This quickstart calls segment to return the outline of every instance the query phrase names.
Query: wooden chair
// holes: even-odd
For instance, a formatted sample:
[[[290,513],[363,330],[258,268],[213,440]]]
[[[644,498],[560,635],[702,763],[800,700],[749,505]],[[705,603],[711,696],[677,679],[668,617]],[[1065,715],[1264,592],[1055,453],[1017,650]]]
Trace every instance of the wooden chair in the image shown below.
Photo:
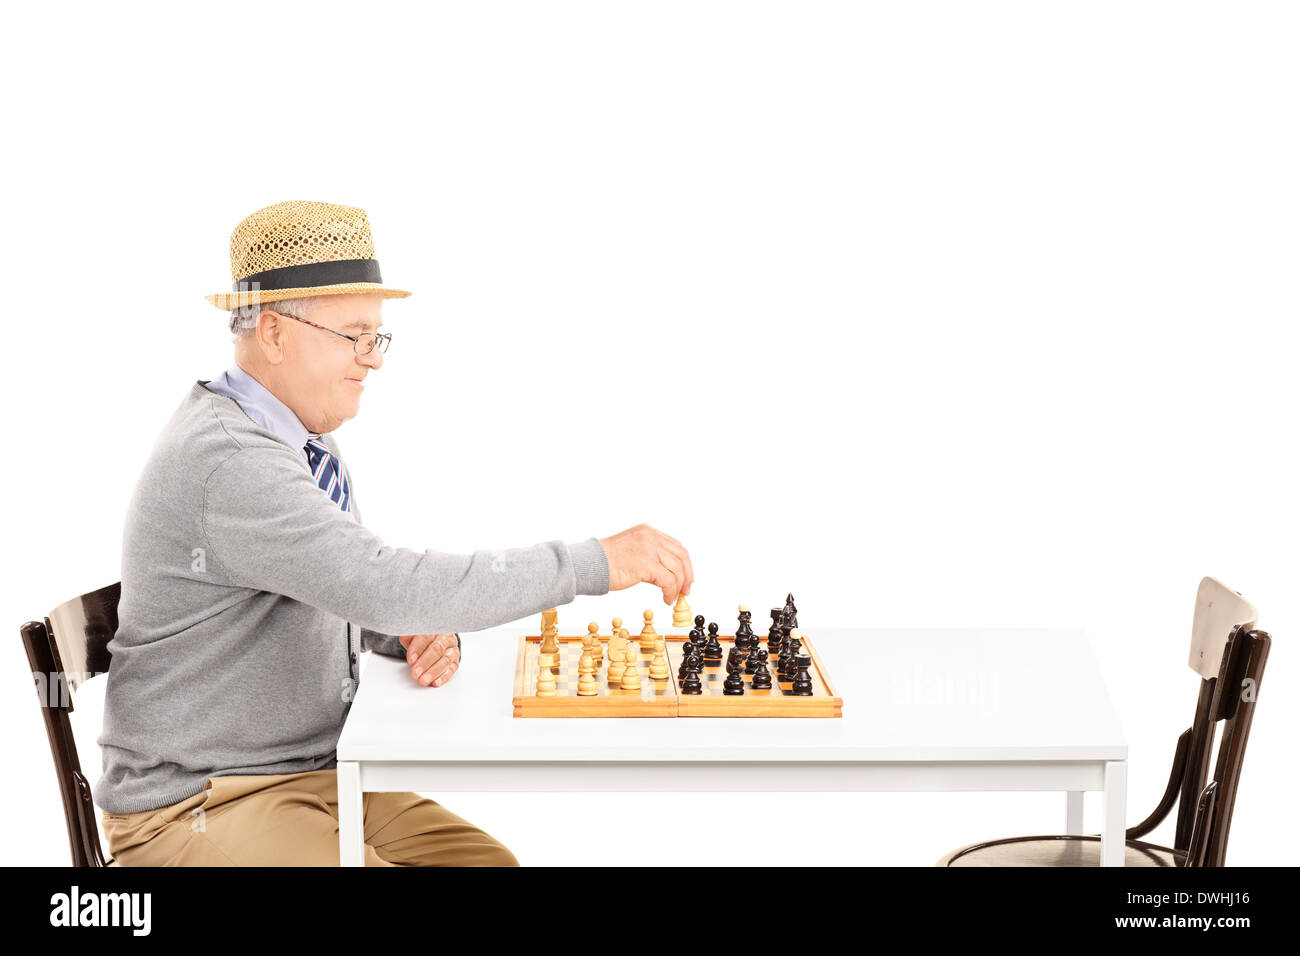
[[[106,646],[116,633],[121,586],[119,582],[59,604],[42,622],[28,622],[20,630],[34,680],[61,791],[73,864],[79,867],[116,865],[111,859],[106,861],[100,847],[96,815],[90,785],[81,770],[69,715],[73,711],[72,694],[81,684],[92,677],[108,671],[111,658]]]
[[[1239,594],[1213,578],[1205,577],[1198,588],[1189,664],[1202,678],[1192,725],[1179,738],[1166,790],[1157,807],[1144,821],[1126,831],[1125,866],[1223,866],[1236,793],[1254,709],[1271,641],[1267,632],[1252,629],[1257,621],[1256,609]],[[937,866],[1063,866],[1098,865],[1100,857],[1099,835],[1042,835],[1007,838],[972,844],[948,853]],[[1178,812],[1173,848],[1139,841],[1164,820],[1177,800]],[[1206,784],[1216,725],[1224,721],[1213,779]]]

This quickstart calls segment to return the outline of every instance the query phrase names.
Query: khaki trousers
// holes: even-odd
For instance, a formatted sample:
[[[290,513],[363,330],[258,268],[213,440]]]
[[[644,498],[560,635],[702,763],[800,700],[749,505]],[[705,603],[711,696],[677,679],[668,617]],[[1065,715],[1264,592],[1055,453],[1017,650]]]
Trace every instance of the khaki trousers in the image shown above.
[[[337,782],[334,768],[294,774],[223,776],[207,778],[204,791],[168,807],[128,814],[102,814],[110,854],[122,866],[339,866]],[[368,866],[518,866],[515,856],[495,839],[433,801],[413,793],[379,792],[363,794],[364,863]]]

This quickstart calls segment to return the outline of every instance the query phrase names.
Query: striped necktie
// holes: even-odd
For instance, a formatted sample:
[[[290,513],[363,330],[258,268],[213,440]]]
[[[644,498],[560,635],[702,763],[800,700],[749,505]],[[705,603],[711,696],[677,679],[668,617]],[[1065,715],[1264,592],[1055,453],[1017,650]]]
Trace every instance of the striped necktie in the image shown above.
[[[304,448],[311,471],[318,484],[343,511],[348,511],[350,495],[347,481],[341,470],[339,461],[325,446],[320,440],[320,433],[309,433],[309,438]]]

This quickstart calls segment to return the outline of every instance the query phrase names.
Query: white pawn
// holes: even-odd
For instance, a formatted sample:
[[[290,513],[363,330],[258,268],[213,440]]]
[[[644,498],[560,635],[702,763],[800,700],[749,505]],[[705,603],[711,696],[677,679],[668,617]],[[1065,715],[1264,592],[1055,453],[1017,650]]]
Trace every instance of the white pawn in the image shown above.
[[[592,639],[592,652],[595,663],[598,669],[603,662],[604,653],[598,632],[600,628],[596,622],[590,622],[588,626],[589,634]]]
[[[650,678],[657,681],[669,679],[669,672],[664,641],[661,637],[656,643],[655,650],[655,655],[650,666],[649,673]]]
[[[555,675],[549,666],[544,666],[539,669],[536,694],[540,697],[552,697],[557,696],[557,685]]]
[[[588,672],[581,675],[579,680],[577,692],[577,696],[597,696],[597,687],[595,678],[592,672]]]
[[[637,651],[630,646],[626,652],[627,658],[620,686],[622,690],[639,690],[641,686],[641,680],[637,663]]]
[[[653,625],[654,610],[648,609],[643,612],[644,622],[644,626],[640,636],[640,649],[642,653],[647,653],[653,650],[655,640],[658,636]]]

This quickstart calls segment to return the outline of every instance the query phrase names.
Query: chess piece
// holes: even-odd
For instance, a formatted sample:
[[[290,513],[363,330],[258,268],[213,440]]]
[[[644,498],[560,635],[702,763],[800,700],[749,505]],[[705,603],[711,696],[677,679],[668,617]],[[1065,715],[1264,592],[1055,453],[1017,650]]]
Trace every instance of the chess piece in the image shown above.
[[[750,622],[750,612],[747,605],[741,604],[738,608],[738,624],[735,637],[735,646],[746,652],[750,651],[756,643]]]
[[[557,696],[557,684],[555,675],[550,667],[543,666],[539,668],[536,691],[536,695],[540,697],[552,697]]]
[[[625,653],[623,649],[611,649],[610,654],[610,661],[607,671],[607,679],[610,684],[620,684],[626,667],[625,658]]]
[[[598,692],[594,674],[585,674],[580,677],[577,692],[577,696],[596,696]]]
[[[811,658],[807,655],[800,654],[792,660],[793,677],[792,692],[794,696],[813,696],[813,684],[809,672],[811,664]]]
[[[622,617],[614,617],[612,621],[611,634],[612,637],[617,637],[622,629]]]
[[[722,649],[717,637],[718,627],[718,623],[710,623],[708,626],[708,637],[703,649],[703,657],[706,661],[721,661],[722,657]]]
[[[788,650],[791,661],[800,654],[802,643],[802,632],[797,629],[793,629],[790,634],[788,641]],[[790,674],[793,678],[793,667],[791,667]]]
[[[744,681],[742,676],[743,664],[738,660],[734,662],[728,661],[728,675],[724,682],[724,688],[723,692],[725,696],[739,696],[744,694]]]
[[[578,671],[579,675],[590,675],[595,673],[596,669],[593,658],[590,652],[584,650],[580,658]]]
[[[682,663],[679,667],[678,676],[679,681],[684,679],[686,672],[691,670],[694,665],[696,672],[698,672],[699,651],[698,646],[688,641],[683,643],[682,651],[683,651]]]
[[[673,611],[673,627],[678,628],[684,627],[689,628],[691,621],[690,613],[691,609],[684,595],[679,595]]]
[[[661,637],[657,642],[655,647],[654,656],[649,669],[649,678],[658,681],[666,680],[671,676],[667,661],[665,644]]]
[[[595,622],[590,622],[588,626],[588,631],[592,641],[591,651],[595,663],[598,669],[603,662],[604,656],[604,651],[599,636],[599,625]]]
[[[765,666],[768,658],[768,652],[763,646],[757,645],[746,658],[745,667],[745,672],[751,674],[755,674],[760,663]]]
[[[772,678],[766,662],[766,651],[761,649],[757,652],[762,655],[754,664],[754,668],[752,672],[751,689],[756,690],[770,690],[772,686]]]
[[[637,666],[637,650],[630,645],[626,652],[625,666],[620,684],[621,690],[639,690],[641,686],[640,672]]]
[[[542,612],[541,653],[558,654],[558,641],[557,610],[553,608]]]
[[[788,594],[784,610],[788,615],[792,629],[798,627],[797,614],[797,609],[795,605],[792,593]]]
[[[688,670],[685,676],[681,681],[680,685],[680,689],[683,694],[690,695],[699,695],[703,693],[702,688],[702,683],[700,679],[698,670]]]
[[[782,636],[780,625],[784,608],[773,608],[771,611],[772,623],[768,633],[768,651],[770,656],[775,656],[779,653],[778,649]]]
[[[640,649],[642,654],[647,654],[653,651],[655,641],[658,635],[653,626],[654,610],[647,609],[643,612],[644,626],[640,636]]]

